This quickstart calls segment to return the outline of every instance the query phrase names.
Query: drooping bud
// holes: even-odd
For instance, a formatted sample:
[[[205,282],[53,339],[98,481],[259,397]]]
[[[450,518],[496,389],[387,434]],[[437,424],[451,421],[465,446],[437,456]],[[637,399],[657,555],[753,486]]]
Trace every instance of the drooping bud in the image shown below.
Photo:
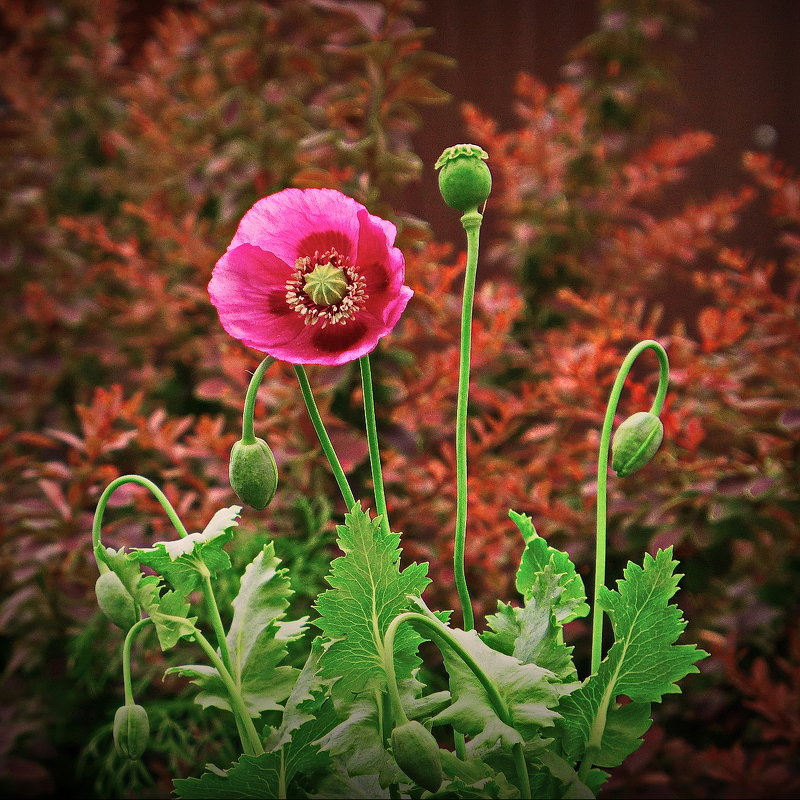
[[[437,792],[441,785],[443,777],[441,758],[438,744],[432,734],[418,721],[412,720],[397,727],[393,730],[391,738],[392,750],[395,760],[402,771],[416,783],[431,792]]]
[[[476,210],[486,201],[490,193],[492,184],[491,174],[485,162],[489,155],[479,146],[471,144],[460,144],[445,149],[435,164],[436,169],[441,168],[438,179],[440,191],[444,200],[450,207],[465,212]]]
[[[653,457],[657,451],[663,438],[663,424],[659,417],[649,412],[636,412],[625,420],[617,429],[612,440],[612,467],[619,477],[626,477],[647,464]]]
[[[232,446],[229,468],[230,484],[241,501],[257,510],[263,510],[271,501],[276,491],[278,481],[277,466],[271,450],[263,439],[255,437],[251,443],[246,443],[241,439]]]
[[[95,591],[98,605],[107,618],[119,627],[126,631],[130,629],[138,620],[135,601],[123,584],[116,572],[110,570],[100,575],[95,584]]]
[[[117,752],[133,760],[140,758],[147,746],[150,731],[149,720],[146,710],[138,704],[130,704],[119,707],[115,715],[113,729],[113,738]]]

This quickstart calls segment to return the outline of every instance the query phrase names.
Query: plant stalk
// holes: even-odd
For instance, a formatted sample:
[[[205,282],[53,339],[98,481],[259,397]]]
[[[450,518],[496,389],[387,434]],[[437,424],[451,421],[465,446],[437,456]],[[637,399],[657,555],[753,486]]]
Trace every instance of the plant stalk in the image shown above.
[[[365,355],[359,359],[362,383],[366,430],[368,442],[371,469],[377,512],[381,517],[381,527],[383,532],[388,535],[391,531],[389,522],[382,473],[375,410],[372,377],[369,356]]]
[[[461,219],[467,238],[467,257],[464,280],[459,353],[459,376],[456,415],[456,477],[457,501],[454,546],[454,574],[456,587],[462,610],[464,630],[474,629],[474,616],[465,573],[465,558],[467,515],[467,418],[470,368],[472,320],[478,257],[479,237],[482,215],[475,209],[464,214]]]
[[[256,440],[253,427],[253,422],[255,406],[258,390],[261,384],[264,374],[269,367],[275,360],[272,356],[267,356],[256,369],[253,374],[246,393],[243,411],[242,432],[241,441],[245,444],[253,444]]]
[[[657,391],[650,413],[658,416],[662,410],[668,386],[669,374],[669,366],[666,352],[661,344],[653,340],[643,340],[632,348],[622,363],[611,391],[602,428],[598,458],[597,475],[596,547],[595,556],[595,570],[592,627],[591,673],[596,674],[602,658],[602,638],[604,614],[599,602],[600,591],[605,584],[607,525],[607,476],[612,427],[623,387],[634,361],[647,349],[653,349],[658,356],[660,371]]]
[[[302,365],[294,365],[295,370],[309,415],[318,437],[323,450],[326,456],[346,505],[348,512],[355,506],[356,501],[326,430],[313,396],[306,372]]]

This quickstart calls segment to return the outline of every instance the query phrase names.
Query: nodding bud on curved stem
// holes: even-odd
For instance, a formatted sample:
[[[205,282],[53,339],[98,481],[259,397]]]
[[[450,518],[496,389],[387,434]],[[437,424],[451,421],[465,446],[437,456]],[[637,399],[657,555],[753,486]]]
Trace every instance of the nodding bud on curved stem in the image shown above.
[[[635,413],[626,419],[617,429],[612,439],[612,468],[619,477],[625,477],[635,472],[647,464],[653,457],[657,451],[662,441],[664,431],[663,424],[658,416],[650,412],[641,411]]]
[[[471,144],[459,144],[446,149],[436,162],[435,168],[440,170],[438,180],[441,194],[446,204],[455,209],[465,212],[476,210],[486,201],[490,193],[492,184],[491,174],[485,162],[489,155],[479,146]]]
[[[146,710],[138,704],[127,704],[117,709],[113,725],[113,737],[116,751],[132,760],[139,759],[144,752],[149,739],[150,729],[149,720]]]
[[[433,793],[437,792],[443,780],[443,774],[440,750],[437,742],[429,730],[416,720],[412,720],[393,728],[391,738],[392,750],[395,760],[402,771],[417,784]]]
[[[263,510],[271,501],[277,489],[278,477],[276,462],[269,446],[263,439],[255,436],[253,429],[253,419],[257,392],[266,371],[275,359],[268,355],[256,369],[249,384],[245,399],[243,412],[242,437],[232,447],[229,466],[229,477],[231,486],[241,501],[257,510]]]
[[[271,501],[276,491],[278,482],[277,466],[271,450],[263,439],[255,437],[252,442],[246,443],[242,438],[233,445],[230,458],[229,475],[231,486],[241,501],[257,510],[263,510]]]
[[[96,599],[101,610],[108,619],[125,631],[129,630],[139,619],[134,599],[125,587],[116,572],[108,571],[101,574],[97,580],[95,586]]]

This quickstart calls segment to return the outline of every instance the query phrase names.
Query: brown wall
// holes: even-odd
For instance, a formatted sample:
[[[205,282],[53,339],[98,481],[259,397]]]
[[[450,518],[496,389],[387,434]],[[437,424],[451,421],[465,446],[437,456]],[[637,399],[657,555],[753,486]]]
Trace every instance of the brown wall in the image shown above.
[[[742,151],[758,147],[753,135],[759,125],[772,125],[778,136],[770,150],[779,158],[800,168],[800,0],[705,0],[706,14],[699,24],[695,40],[675,46],[681,65],[678,80],[681,95],[664,102],[672,118],[672,130],[705,129],[719,137],[715,151],[696,164],[688,189],[689,195],[705,196],[725,187],[735,188],[744,178],[739,166]],[[440,76],[438,83],[454,95],[454,103],[426,110],[424,128],[414,137],[415,147],[426,165],[424,181],[403,199],[407,210],[431,222],[437,240],[462,241],[457,219],[440,203],[432,164],[445,146],[467,140],[457,103],[470,100],[497,118],[503,127],[513,126],[512,89],[515,74],[524,69],[551,84],[560,80],[560,69],[570,48],[595,28],[599,4],[590,0],[428,0],[418,24],[435,28],[428,49],[457,58],[458,68]],[[748,229],[753,223],[746,222],[744,234],[758,237],[760,231]]]

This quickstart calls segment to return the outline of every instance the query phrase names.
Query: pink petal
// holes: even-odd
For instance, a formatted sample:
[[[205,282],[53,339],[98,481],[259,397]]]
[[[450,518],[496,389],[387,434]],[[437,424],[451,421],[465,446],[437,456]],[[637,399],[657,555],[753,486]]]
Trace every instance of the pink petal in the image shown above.
[[[398,322],[410,299],[414,293],[409,287],[403,286],[397,294],[386,294],[370,299],[368,306],[360,315],[370,318],[370,326],[381,330],[381,337],[391,332]]]
[[[371,215],[364,209],[358,213],[359,228],[358,253],[355,262],[359,273],[366,279],[366,293],[371,296],[389,290],[397,291],[404,281],[404,259],[400,250],[392,247],[396,234],[396,228],[392,223]]]
[[[285,299],[286,292],[285,285],[293,270],[276,256],[257,247],[245,244],[230,250],[219,260],[213,271],[208,288],[212,303],[217,309],[223,328],[231,335],[251,347],[268,353],[270,345],[292,341],[305,326],[303,320],[289,306]]]
[[[294,272],[293,265],[286,262],[271,252],[250,244],[243,244],[236,247],[231,247],[219,260],[213,271],[210,287],[213,283],[216,293],[239,292],[243,284],[255,290],[263,290],[267,288],[284,288],[287,282]]]
[[[398,294],[387,303],[383,310],[383,321],[388,333],[396,326],[409,301],[414,294],[413,290],[406,286],[402,286]]]
[[[323,328],[321,324],[306,325],[297,337],[291,341],[272,347],[269,352],[274,357],[296,364],[316,364],[334,366],[349,362],[372,350],[380,336],[362,320],[355,319],[343,325],[329,325]]]
[[[358,236],[358,212],[365,207],[334,189],[299,189],[289,188],[260,200],[243,217],[230,248],[246,243],[256,245],[274,254],[292,266],[299,257],[309,256],[334,248],[341,254],[355,261]]]

